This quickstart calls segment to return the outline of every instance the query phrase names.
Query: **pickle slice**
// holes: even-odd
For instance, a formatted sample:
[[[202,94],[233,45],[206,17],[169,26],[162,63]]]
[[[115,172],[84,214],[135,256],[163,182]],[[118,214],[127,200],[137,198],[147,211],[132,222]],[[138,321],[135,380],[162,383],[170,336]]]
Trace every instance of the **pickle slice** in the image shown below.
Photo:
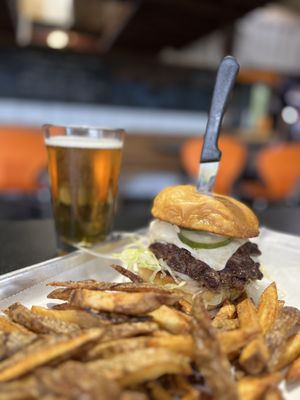
[[[214,237],[208,233],[205,238],[204,236],[201,241],[201,237],[202,233],[200,233],[196,231],[184,229],[180,229],[180,231],[178,234],[178,238],[185,244],[195,249],[214,249],[225,246],[225,245],[229,244],[232,240],[231,238],[222,238]],[[199,236],[199,238],[196,237]]]

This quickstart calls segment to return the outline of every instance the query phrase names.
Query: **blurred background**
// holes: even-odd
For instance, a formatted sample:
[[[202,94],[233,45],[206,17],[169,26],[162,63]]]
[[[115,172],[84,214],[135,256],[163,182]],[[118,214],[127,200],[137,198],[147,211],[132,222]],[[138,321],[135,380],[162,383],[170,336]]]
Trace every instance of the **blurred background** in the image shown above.
[[[0,219],[17,220],[52,217],[46,168],[47,162],[40,126],[45,123],[83,125],[124,128],[127,132],[123,161],[118,212],[115,225],[117,229],[133,229],[146,225],[150,218],[150,207],[153,196],[166,185],[193,182],[197,173],[202,137],[204,132],[218,63],[225,54],[233,54],[242,67],[224,120],[220,143],[223,155],[215,191],[233,195],[254,207],[264,223],[276,229],[288,229],[300,234],[299,219],[300,191],[300,4],[298,0],[284,0],[273,2],[263,0],[2,0],[0,7]],[[298,218],[286,223],[284,214],[273,214],[278,209],[293,209]]]

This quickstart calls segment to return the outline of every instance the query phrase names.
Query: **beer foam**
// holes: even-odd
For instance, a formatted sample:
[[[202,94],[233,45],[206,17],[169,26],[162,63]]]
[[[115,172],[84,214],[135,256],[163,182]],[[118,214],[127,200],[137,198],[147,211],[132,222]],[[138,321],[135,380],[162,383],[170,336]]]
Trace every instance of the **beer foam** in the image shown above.
[[[116,138],[96,138],[76,136],[53,136],[44,140],[47,146],[63,147],[72,148],[107,149],[118,149],[123,147],[122,141]]]

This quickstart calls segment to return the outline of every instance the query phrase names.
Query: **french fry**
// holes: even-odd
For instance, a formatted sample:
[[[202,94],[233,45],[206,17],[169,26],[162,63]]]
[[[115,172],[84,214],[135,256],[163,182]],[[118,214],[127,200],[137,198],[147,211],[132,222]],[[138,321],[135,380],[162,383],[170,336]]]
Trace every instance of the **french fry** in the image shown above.
[[[181,396],[182,400],[199,400],[200,397],[202,399],[201,393],[189,382],[185,376],[179,375],[175,375],[174,378],[175,383],[177,391],[179,391],[179,395]]]
[[[273,366],[272,370],[277,371],[285,367],[292,362],[298,357],[300,356],[300,332],[296,333],[298,334],[292,336],[288,339],[286,344],[282,351],[282,352],[278,360]]]
[[[90,360],[98,358],[109,358],[118,354],[129,352],[137,349],[148,348],[164,348],[187,356],[192,358],[193,354],[193,343],[191,335],[169,335],[165,336],[142,336],[131,338],[118,339],[100,343],[89,350],[83,359]]]
[[[238,398],[237,390],[231,374],[230,365],[226,357],[222,351],[219,343],[217,339],[215,330],[212,326],[203,302],[201,297],[197,295],[194,300],[193,305],[192,333],[195,347],[195,361],[198,367],[212,392],[213,396],[219,400],[237,400]]]
[[[37,339],[37,335],[33,334],[22,333],[16,332],[0,332],[0,361],[5,359],[9,357],[15,353],[25,348]]]
[[[298,357],[291,365],[288,370],[286,377],[286,380],[288,384],[294,384],[299,382],[300,380],[300,357]]]
[[[264,394],[263,399],[264,400],[283,400],[283,398],[280,389],[276,386],[270,386],[266,391]]]
[[[245,346],[242,351],[239,358],[239,363],[247,373],[251,374],[256,375],[260,373],[266,369],[268,364],[269,356],[269,351],[264,339],[262,335],[259,335]]]
[[[217,329],[225,331],[237,329],[239,328],[239,322],[237,318],[233,319],[220,319],[216,321],[214,319],[212,322],[212,326]]]
[[[253,303],[250,298],[244,298],[237,306],[237,311],[240,327],[245,330],[250,331],[252,330],[258,333],[259,332],[261,331],[260,325],[257,312],[255,307]]]
[[[268,374],[263,376],[255,377],[245,377],[238,381],[237,384],[239,396],[240,400],[260,400],[263,395],[266,391],[269,386],[273,385],[277,385],[282,379],[282,374],[277,372],[277,373]]]
[[[277,317],[271,329],[267,334],[265,338],[268,348],[270,354],[270,358],[268,364],[270,370],[273,370],[275,366],[278,362],[284,350],[288,335],[291,331],[296,325],[299,319],[300,311],[296,308],[284,306],[280,309]]]
[[[0,383],[0,400],[13,400],[36,399],[39,394],[37,379],[33,376],[28,376],[30,377],[10,382]]]
[[[170,392],[161,385],[160,383],[156,382],[151,382],[147,384],[147,388],[149,388],[151,395],[151,399],[156,400],[172,400],[172,396]]]
[[[38,340],[28,346],[21,352],[16,353],[6,360],[0,362],[0,383],[14,379],[27,373],[42,365],[44,365],[62,356],[75,353],[80,348],[84,345],[90,342],[95,341],[103,335],[103,329],[94,328],[89,330],[78,332],[72,334],[66,335],[42,337]]]
[[[32,334],[32,332],[21,325],[12,321],[6,317],[5,317],[0,316],[0,332],[5,332],[9,333],[12,332],[16,332],[24,334]]]
[[[79,326],[75,324],[67,323],[67,322],[48,317],[35,314],[28,309],[20,303],[14,303],[5,310],[5,313],[15,322],[22,325],[27,328],[36,333],[51,334],[51,333],[64,334],[70,333],[79,330]]]
[[[180,299],[178,303],[182,311],[187,314],[190,315],[192,311],[192,306],[191,302],[190,302],[185,298],[181,298],[183,299]]]
[[[250,374],[258,374],[262,372],[267,367],[267,363],[269,358],[269,354],[268,349],[263,337],[261,333],[261,328],[258,313],[251,299],[245,298],[237,305],[237,309],[238,317],[240,322],[240,326],[248,331],[252,331],[257,333],[258,335],[244,347],[241,353],[239,358],[239,362],[242,367],[246,371]],[[266,292],[264,302],[266,305],[268,298],[268,292]],[[262,310],[260,315],[263,315]]]
[[[129,390],[126,390],[121,393],[121,395],[120,400],[149,400],[149,398],[147,394],[142,392]]]
[[[35,314],[50,318],[57,319],[69,323],[78,325],[81,329],[86,329],[94,327],[99,327],[109,325],[110,323],[109,321],[99,318],[98,314],[94,314],[81,310],[62,310],[48,309],[43,307],[37,306],[32,306],[31,311]]]
[[[104,359],[93,361],[86,363],[87,368],[96,370],[102,373],[105,378],[117,381],[122,387],[126,387],[140,384],[158,378],[163,375],[168,374],[182,374],[187,375],[192,372],[190,365],[190,359],[183,355],[166,349],[158,348],[151,348],[147,349],[140,349],[115,356],[109,359]]]
[[[103,342],[118,339],[137,336],[140,335],[145,335],[153,333],[159,329],[158,325],[154,322],[150,321],[146,321],[144,322],[124,323],[113,325],[107,326],[109,327],[104,328],[103,336],[101,337],[101,341]]]
[[[60,286],[65,288],[74,289],[83,289],[104,291],[108,290],[111,291],[134,292],[152,292],[164,294],[172,294],[172,290],[166,288],[152,283],[146,282],[135,283],[129,282],[118,283],[114,282],[106,282],[91,280],[85,280],[81,281],[58,281],[52,282],[47,285],[52,286]]]
[[[279,307],[278,301],[278,297],[277,288],[275,282],[274,282],[265,289],[260,298],[258,306],[258,310],[257,312],[259,321],[263,335],[265,335],[269,331],[273,324],[277,316]]]
[[[114,264],[113,264],[109,266],[118,272],[122,275],[129,279],[131,282],[136,283],[140,283],[144,282],[144,279],[139,275],[138,275],[130,270],[120,265]]]
[[[216,334],[222,350],[230,359],[234,357],[238,351],[246,345],[256,334],[256,333],[252,331],[248,331],[241,329],[235,329],[228,331],[218,331]]]
[[[113,292],[106,292],[83,289],[74,289],[69,298],[69,302],[73,305],[84,307],[87,307],[102,311],[111,312],[122,313],[130,315],[142,315],[150,312],[160,307],[162,304],[171,305],[175,304],[180,298],[178,294],[165,294],[149,292],[135,293]]]
[[[284,376],[279,370],[290,365],[287,375],[287,384],[300,382],[300,333],[296,331],[300,311],[291,307],[285,307],[284,302],[277,299],[277,291],[274,283],[263,291],[257,311],[251,300],[244,294],[234,304],[227,302],[220,308],[213,321],[205,308],[200,295],[194,296],[193,305],[176,290],[165,289],[145,282],[125,283],[89,281],[53,282],[53,286],[65,285],[52,291],[49,297],[60,298],[68,302],[49,308],[34,306],[29,310],[20,304],[14,304],[6,310],[11,319],[0,316],[0,400],[20,400],[24,398],[50,400],[66,400],[70,398],[96,398],[100,394],[111,400],[170,400],[177,397],[183,400],[215,399],[222,400],[283,400],[277,385]],[[199,384],[205,386],[201,393]]]
[[[63,362],[59,367],[54,368],[44,367],[37,370],[35,374],[37,378],[38,384],[41,394],[45,393],[45,392],[55,396],[61,396],[66,399],[98,399],[120,400],[121,388],[114,382],[106,379],[101,372],[96,369],[88,369],[85,364],[71,361]],[[45,399],[42,395],[41,399]]]
[[[214,320],[223,319],[233,319],[236,311],[236,306],[228,301],[225,301],[216,314]]]
[[[157,309],[153,311],[149,314],[153,317],[153,320],[159,324],[162,328],[174,334],[187,334],[190,332],[191,328],[190,322],[191,318],[183,313],[173,308],[169,307],[165,305],[163,305]]]
[[[57,299],[67,301],[69,300],[69,296],[70,296],[73,290],[74,289],[68,288],[59,288],[54,290],[47,295],[47,298],[53,299]]]

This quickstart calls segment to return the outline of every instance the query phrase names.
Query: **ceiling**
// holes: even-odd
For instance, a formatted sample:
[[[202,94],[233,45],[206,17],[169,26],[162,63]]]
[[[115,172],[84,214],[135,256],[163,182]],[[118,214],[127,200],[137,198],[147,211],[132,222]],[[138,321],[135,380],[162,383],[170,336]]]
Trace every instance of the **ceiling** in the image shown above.
[[[69,50],[105,53],[109,51],[143,52],[156,53],[166,46],[179,48],[215,30],[232,26],[234,21],[256,7],[264,5],[269,0],[116,0],[74,0],[73,4],[74,12],[74,18],[72,24],[66,29],[71,39],[68,46]],[[15,44],[16,31],[20,20],[17,9],[18,0],[6,0],[1,2],[0,9],[0,46]],[[32,21],[32,35],[25,45],[32,45],[45,46],[48,33],[52,30],[57,28],[52,24],[44,24],[39,21]],[[34,0],[25,0],[29,3]],[[24,18],[21,23],[24,25]]]

